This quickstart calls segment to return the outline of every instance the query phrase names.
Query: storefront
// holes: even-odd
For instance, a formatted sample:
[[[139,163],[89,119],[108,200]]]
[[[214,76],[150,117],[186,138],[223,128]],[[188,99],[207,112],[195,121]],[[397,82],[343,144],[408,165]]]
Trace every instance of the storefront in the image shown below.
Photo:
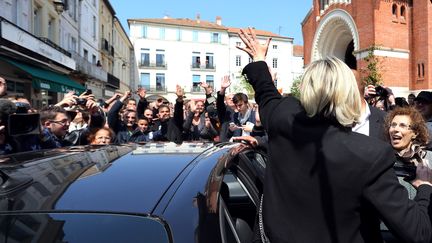
[[[8,86],[8,95],[21,95],[30,99],[34,107],[39,108],[44,105],[56,103],[62,98],[64,93],[71,91],[79,93],[85,90],[84,86],[71,79],[68,75],[76,69],[76,62],[71,58],[71,54],[58,46],[50,40],[39,38],[5,19],[0,17],[0,75],[7,80]]]

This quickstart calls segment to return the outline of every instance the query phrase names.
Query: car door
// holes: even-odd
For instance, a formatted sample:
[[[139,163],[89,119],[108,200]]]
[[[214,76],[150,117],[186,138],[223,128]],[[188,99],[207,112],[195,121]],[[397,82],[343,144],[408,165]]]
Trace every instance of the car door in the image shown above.
[[[253,230],[255,226],[258,207],[263,188],[264,177],[267,158],[265,154],[259,151],[250,149],[238,154],[233,160],[230,166],[224,175],[223,183],[220,190],[219,207],[221,227],[222,242],[251,242],[254,237]]]

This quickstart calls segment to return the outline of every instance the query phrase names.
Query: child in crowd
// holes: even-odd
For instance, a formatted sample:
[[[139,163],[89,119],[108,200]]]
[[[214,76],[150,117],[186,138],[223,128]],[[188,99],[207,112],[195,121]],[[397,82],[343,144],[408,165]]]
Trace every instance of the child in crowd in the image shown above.
[[[153,137],[160,135],[160,131],[157,131],[153,132],[149,129],[149,125],[150,123],[149,119],[145,117],[141,117],[140,119],[139,117],[137,124],[137,128],[133,131],[131,136],[129,140],[129,142],[146,142],[151,141],[155,138]]]

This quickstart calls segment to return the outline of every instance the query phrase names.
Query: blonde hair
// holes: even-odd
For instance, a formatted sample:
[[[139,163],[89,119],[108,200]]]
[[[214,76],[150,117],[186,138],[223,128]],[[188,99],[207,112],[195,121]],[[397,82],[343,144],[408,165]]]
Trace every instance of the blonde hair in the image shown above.
[[[358,122],[361,114],[361,99],[355,78],[348,66],[336,57],[328,57],[324,59],[312,62],[306,69],[300,85],[300,101],[305,109],[308,116],[312,117],[316,115],[322,115],[327,118],[335,118],[342,126],[353,126],[355,122]]]

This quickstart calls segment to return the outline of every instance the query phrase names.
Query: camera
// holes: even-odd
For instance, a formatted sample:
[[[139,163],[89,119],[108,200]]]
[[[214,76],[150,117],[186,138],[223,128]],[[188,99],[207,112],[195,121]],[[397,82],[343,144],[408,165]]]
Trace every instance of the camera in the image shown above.
[[[381,97],[385,98],[389,95],[389,91],[385,88],[381,86],[377,86],[376,88],[375,86],[376,97]]]
[[[15,114],[16,113],[19,114],[23,114],[28,113],[28,112],[30,109],[31,108],[29,104],[22,102],[15,102],[16,110]]]
[[[87,89],[83,94],[84,95],[91,95],[92,94],[92,90],[91,89]]]
[[[86,105],[87,99],[83,98],[77,98],[76,101],[77,105],[81,105],[82,106]]]
[[[403,177],[405,181],[410,181],[415,179],[416,177],[416,170],[417,168],[414,163],[406,163],[398,161],[394,164],[394,166],[393,167],[398,177]]]
[[[8,129],[8,134],[11,136],[27,135],[36,134],[40,134],[40,114],[36,113],[31,113],[27,114],[23,113],[19,113],[15,114],[9,115],[7,127]]]

